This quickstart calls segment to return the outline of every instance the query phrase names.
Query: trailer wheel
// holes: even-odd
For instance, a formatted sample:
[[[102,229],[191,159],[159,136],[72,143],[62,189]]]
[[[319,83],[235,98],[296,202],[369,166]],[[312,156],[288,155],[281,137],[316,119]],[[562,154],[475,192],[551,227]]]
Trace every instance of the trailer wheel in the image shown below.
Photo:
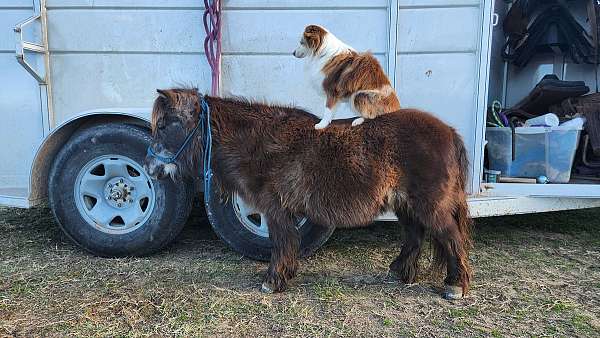
[[[191,211],[192,185],[184,182],[176,183],[171,180],[152,180],[144,171],[142,165],[151,137],[145,129],[132,125],[116,123],[109,123],[95,126],[76,132],[64,147],[60,150],[51,167],[49,181],[49,198],[50,206],[62,230],[79,246],[95,255],[107,257],[139,256],[154,253],[169,244],[181,231]]]
[[[233,249],[243,255],[256,260],[269,261],[271,254],[272,244],[269,238],[268,225],[265,218],[256,210],[245,202],[239,195],[235,194],[226,200],[221,200],[216,188],[211,190],[211,199],[207,206],[208,217],[213,228],[219,237]],[[334,231],[334,227],[327,227],[316,224],[305,218],[298,218],[296,226],[299,230],[301,236],[300,255],[304,257],[310,256],[326,242]]]

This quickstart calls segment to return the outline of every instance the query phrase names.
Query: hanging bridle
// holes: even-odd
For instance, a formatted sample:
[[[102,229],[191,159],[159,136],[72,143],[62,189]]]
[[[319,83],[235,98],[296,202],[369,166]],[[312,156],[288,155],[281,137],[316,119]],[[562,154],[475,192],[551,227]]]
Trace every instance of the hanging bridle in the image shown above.
[[[153,150],[151,144],[147,149],[147,155],[167,164],[174,163],[184,151],[192,141],[199,129],[201,133],[203,150],[202,163],[202,174],[204,185],[205,202],[207,203],[210,198],[210,181],[212,177],[211,161],[212,143],[212,136],[210,112],[210,107],[205,97],[199,93],[197,94],[200,105],[200,111],[198,117],[198,124],[189,132],[184,141],[172,156],[162,156],[158,154]]]

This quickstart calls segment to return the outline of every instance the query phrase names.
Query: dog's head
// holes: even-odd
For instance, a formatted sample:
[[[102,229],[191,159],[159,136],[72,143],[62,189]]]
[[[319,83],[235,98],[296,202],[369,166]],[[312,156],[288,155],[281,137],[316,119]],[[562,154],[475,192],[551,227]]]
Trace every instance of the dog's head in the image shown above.
[[[312,56],[316,55],[323,49],[325,42],[325,36],[330,33],[324,28],[320,26],[316,25],[310,25],[305,28],[300,40],[300,45],[293,51],[293,55],[297,58],[303,58],[307,56]]]

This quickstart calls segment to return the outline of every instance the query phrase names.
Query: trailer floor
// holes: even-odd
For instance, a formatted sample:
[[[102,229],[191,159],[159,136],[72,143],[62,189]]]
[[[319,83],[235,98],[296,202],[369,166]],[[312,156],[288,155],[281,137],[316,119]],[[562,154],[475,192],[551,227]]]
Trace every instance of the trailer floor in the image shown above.
[[[71,244],[58,230],[48,209],[25,210],[0,208],[0,336],[135,336],[158,335],[201,336],[220,335],[267,336],[464,336],[599,336],[600,330],[600,209],[558,213],[478,219],[475,234],[476,247],[471,257],[476,273],[469,298],[452,303],[441,299],[437,292],[440,278],[428,272],[429,246],[423,256],[424,267],[419,284],[407,286],[393,282],[386,277],[387,267],[398,251],[402,236],[393,224],[377,224],[370,228],[336,232],[326,246],[310,259],[302,261],[300,273],[292,288],[283,294],[263,295],[258,289],[266,264],[240,257],[217,239],[201,215],[195,216],[174,245],[160,254],[145,258],[125,259],[103,259],[90,256]]]

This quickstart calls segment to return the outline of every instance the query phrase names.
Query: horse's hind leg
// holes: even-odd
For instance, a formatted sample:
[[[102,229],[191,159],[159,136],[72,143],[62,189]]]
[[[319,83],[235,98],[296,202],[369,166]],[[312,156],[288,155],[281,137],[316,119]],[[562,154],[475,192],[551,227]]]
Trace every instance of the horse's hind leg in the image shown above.
[[[300,236],[295,224],[293,215],[280,210],[267,215],[267,220],[269,227],[269,236],[273,245],[269,267],[261,288],[261,291],[268,293],[279,292],[286,289],[288,281],[295,276],[298,266],[298,253],[300,245]]]
[[[418,262],[424,238],[425,230],[422,224],[414,218],[397,212],[398,219],[403,223],[405,234],[405,238],[400,255],[389,265],[390,273],[400,279],[403,283],[411,284],[415,282],[418,269]]]
[[[445,279],[445,290],[443,297],[447,299],[459,299],[468,291],[471,275],[471,270],[468,258],[468,245],[465,237],[468,234],[462,234],[456,221],[452,214],[445,214],[441,219],[432,226],[431,231],[435,256],[435,262],[440,266],[446,265],[447,275]]]

